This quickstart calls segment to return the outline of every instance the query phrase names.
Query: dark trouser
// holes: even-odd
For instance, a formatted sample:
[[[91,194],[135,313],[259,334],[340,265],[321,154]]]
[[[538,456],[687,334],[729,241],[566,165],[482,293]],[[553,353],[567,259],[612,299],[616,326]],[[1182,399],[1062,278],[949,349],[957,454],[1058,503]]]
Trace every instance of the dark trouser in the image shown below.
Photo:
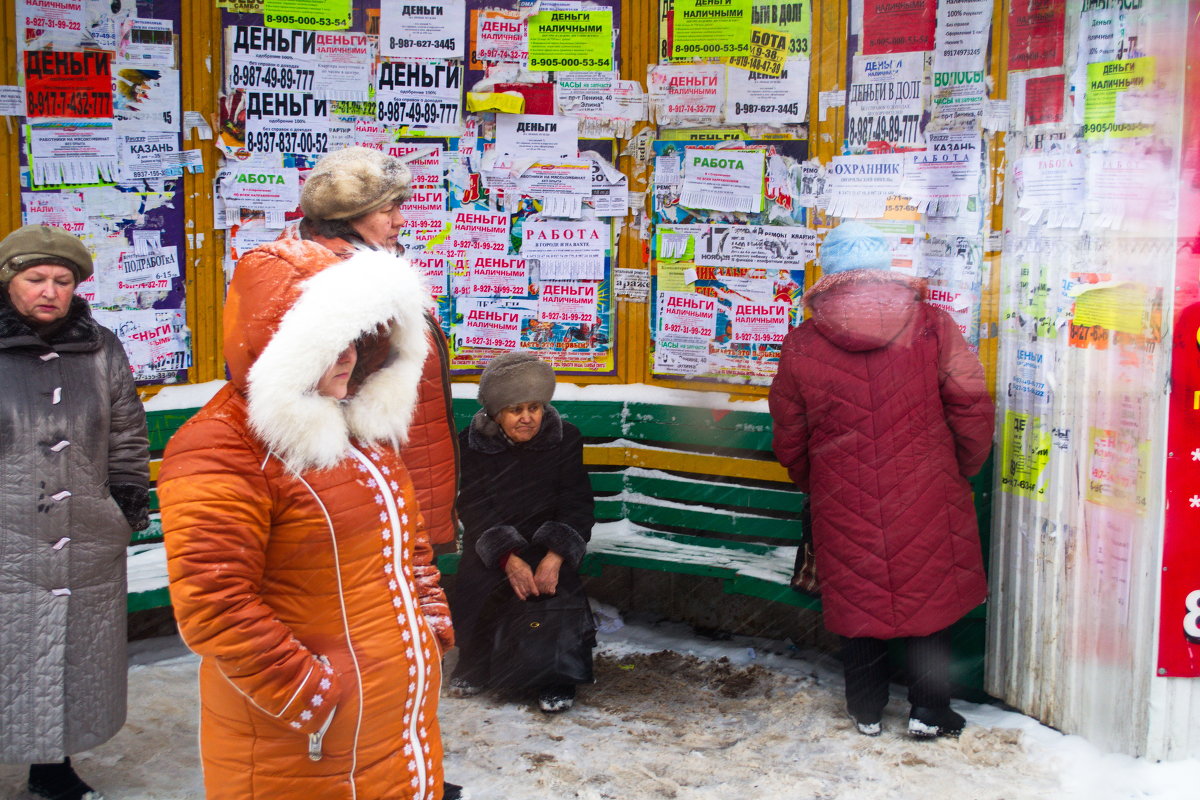
[[[888,641],[882,639],[841,637],[848,710],[858,719],[864,721],[878,721],[888,700],[890,676],[887,660]],[[948,707],[950,699],[949,675],[951,654],[949,628],[921,637],[907,637],[906,642],[906,666],[909,683],[908,700],[915,707],[938,709]]]

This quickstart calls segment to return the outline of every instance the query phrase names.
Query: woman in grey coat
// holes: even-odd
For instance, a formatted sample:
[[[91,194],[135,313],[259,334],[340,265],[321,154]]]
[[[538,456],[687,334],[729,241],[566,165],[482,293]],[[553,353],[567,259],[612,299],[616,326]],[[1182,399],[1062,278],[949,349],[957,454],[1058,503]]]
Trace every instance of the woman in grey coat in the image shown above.
[[[80,241],[66,231],[28,224],[0,241],[0,478],[0,763],[30,763],[29,790],[34,797],[61,800],[96,800],[101,797],[74,773],[68,755],[105,743],[124,724],[126,711],[126,550],[132,531],[148,525],[149,452],[144,411],[133,382],[128,361],[116,335],[94,322],[87,303],[73,294],[77,284],[92,274],[91,256]]]

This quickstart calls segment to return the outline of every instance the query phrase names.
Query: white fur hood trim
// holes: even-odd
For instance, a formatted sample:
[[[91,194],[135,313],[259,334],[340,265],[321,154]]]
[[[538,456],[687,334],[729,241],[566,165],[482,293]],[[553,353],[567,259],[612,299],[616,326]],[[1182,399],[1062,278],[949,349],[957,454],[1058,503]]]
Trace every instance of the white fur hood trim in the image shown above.
[[[368,443],[404,444],[416,404],[419,384],[429,345],[424,314],[426,294],[416,270],[404,259],[379,251],[361,251],[344,261],[331,265],[302,283],[300,298],[286,311],[274,335],[249,371],[247,385],[250,427],[272,450],[296,471],[333,466],[346,455],[352,437]],[[390,328],[388,359],[381,368],[369,375],[353,396],[342,402],[315,393],[317,381],[347,345],[382,324]]]

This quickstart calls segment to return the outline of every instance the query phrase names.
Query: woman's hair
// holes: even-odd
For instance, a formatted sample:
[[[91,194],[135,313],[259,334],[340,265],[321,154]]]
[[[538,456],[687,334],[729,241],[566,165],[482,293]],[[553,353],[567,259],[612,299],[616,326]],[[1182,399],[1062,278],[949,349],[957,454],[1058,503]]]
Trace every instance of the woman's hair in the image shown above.
[[[358,241],[362,238],[352,225],[353,220],[340,219],[336,220],[308,217],[304,217],[300,223],[302,234],[309,234],[331,239],[343,239],[351,241]]]

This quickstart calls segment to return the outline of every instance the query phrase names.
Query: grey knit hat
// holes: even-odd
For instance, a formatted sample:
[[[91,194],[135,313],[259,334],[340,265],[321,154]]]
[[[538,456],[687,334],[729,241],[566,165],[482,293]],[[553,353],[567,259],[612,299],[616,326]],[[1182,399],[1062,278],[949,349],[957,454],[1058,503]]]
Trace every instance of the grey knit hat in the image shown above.
[[[17,274],[27,268],[41,264],[51,264],[64,266],[71,270],[78,284],[94,274],[92,256],[86,247],[76,236],[59,228],[34,224],[30,224],[14,230],[0,242],[0,284],[7,284]]]
[[[300,192],[300,206],[305,217],[317,220],[350,220],[393,202],[407,200],[411,193],[411,172],[401,160],[375,149],[359,146],[351,146],[322,156],[315,166],[308,174]]]
[[[494,417],[504,408],[526,402],[539,402],[547,405],[553,397],[556,381],[553,369],[531,352],[518,350],[504,353],[492,359],[484,369],[479,382],[478,399],[489,417]]]

